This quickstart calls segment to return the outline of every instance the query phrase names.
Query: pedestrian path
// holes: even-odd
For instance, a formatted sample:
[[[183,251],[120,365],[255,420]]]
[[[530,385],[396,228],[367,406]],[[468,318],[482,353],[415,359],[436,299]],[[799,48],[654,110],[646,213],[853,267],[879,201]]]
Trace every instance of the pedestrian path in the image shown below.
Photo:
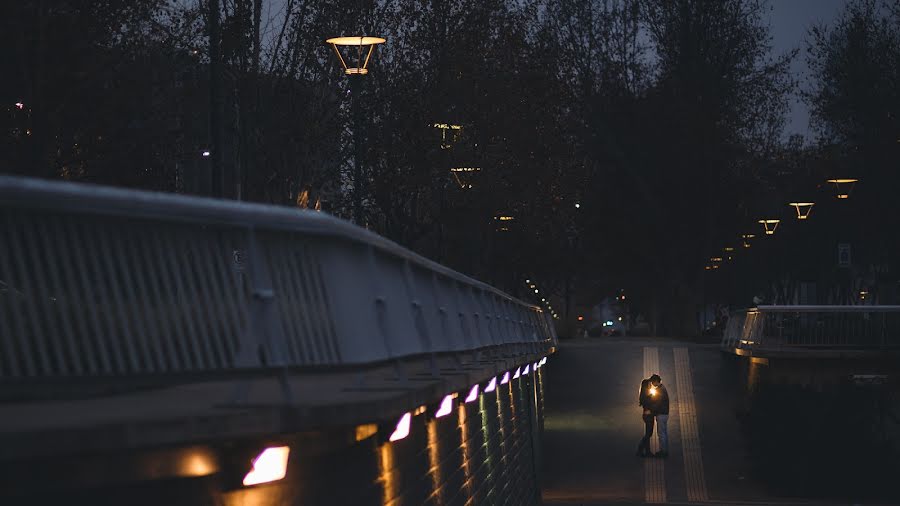
[[[721,358],[714,347],[677,340],[632,338],[615,340],[591,339],[563,342],[547,369],[546,407],[544,445],[545,451],[543,492],[545,504],[754,504],[785,504],[767,496],[764,488],[750,479],[741,451],[740,433],[728,393],[716,378]],[[643,431],[640,408],[637,403],[640,381],[655,373],[662,377],[670,395],[669,438],[669,459],[639,459],[633,454]],[[654,452],[660,448],[656,432],[650,444]]]
[[[665,460],[656,458],[643,459],[644,473],[644,492],[645,502],[656,504],[667,503],[665,476]],[[657,347],[643,347],[643,378],[648,378],[659,371],[659,356]],[[651,450],[654,454],[660,450],[658,429],[654,431],[651,441]]]

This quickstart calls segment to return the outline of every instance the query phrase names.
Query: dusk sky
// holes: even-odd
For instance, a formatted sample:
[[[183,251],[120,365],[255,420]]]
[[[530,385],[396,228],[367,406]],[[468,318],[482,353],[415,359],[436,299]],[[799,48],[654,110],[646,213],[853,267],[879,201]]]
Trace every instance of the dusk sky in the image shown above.
[[[793,63],[792,69],[801,86],[807,87],[807,70],[804,40],[809,28],[822,22],[830,24],[839,14],[847,0],[772,0],[771,23],[774,48],[777,55],[798,47],[802,50]],[[799,96],[795,96],[792,102],[792,109],[786,125],[786,135],[797,133],[810,136],[808,106],[800,100]]]

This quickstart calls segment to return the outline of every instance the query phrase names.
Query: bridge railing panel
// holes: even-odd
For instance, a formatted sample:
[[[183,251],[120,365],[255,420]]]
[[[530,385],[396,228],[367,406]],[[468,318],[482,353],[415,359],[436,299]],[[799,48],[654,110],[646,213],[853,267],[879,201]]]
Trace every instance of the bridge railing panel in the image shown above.
[[[419,354],[463,351],[510,343],[556,343],[556,334],[545,312],[488,286],[419,256],[379,236],[322,213],[253,204],[0,176],[0,379],[145,375],[266,368],[365,364]]]
[[[733,313],[722,340],[722,349],[737,350],[772,349],[873,349],[900,348],[900,306],[860,306],[760,306]]]

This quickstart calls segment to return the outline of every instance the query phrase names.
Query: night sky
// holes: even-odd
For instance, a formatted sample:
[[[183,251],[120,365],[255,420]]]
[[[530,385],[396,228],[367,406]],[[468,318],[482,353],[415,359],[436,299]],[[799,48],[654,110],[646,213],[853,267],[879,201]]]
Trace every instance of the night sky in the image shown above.
[[[771,23],[774,48],[777,55],[798,47],[802,50],[791,66],[796,78],[800,81],[801,87],[807,87],[807,70],[804,39],[810,26],[824,22],[830,24],[838,15],[848,0],[771,0]],[[786,124],[785,136],[798,133],[809,137],[809,109],[797,96],[792,103],[792,110]]]

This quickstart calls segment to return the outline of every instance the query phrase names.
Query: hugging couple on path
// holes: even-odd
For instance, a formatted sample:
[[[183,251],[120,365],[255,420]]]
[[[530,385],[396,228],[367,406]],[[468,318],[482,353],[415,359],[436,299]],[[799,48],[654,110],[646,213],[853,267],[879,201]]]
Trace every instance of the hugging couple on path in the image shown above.
[[[666,458],[668,454],[668,440],[667,423],[669,411],[669,395],[658,374],[653,374],[650,378],[642,380],[639,397],[639,404],[643,409],[642,416],[645,428],[645,433],[639,444],[637,451],[637,457],[657,457]],[[654,428],[655,421],[659,437],[659,451],[655,454],[651,453],[650,442]]]

